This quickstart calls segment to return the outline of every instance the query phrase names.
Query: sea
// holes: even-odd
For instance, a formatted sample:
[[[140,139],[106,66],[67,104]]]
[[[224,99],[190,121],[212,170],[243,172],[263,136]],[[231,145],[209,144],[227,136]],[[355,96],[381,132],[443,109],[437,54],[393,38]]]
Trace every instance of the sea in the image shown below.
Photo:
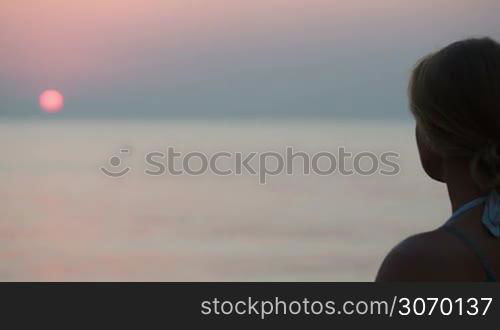
[[[431,230],[443,223],[450,211],[445,186],[428,178],[421,168],[414,139],[414,125],[409,121],[322,119],[162,119],[53,119],[2,119],[0,125],[0,281],[373,281],[384,257],[398,242],[415,233]],[[340,166],[325,154],[338,155],[340,148],[351,154],[369,153],[378,157],[376,162],[368,156],[358,159],[365,170],[360,173],[340,173]],[[306,172],[306,161],[299,157],[294,158],[292,172],[280,171],[279,156],[291,148],[316,159],[318,173]],[[239,174],[234,171],[238,152],[243,157],[256,153],[251,163],[257,166],[263,154],[267,154],[266,171],[271,172],[262,183],[260,169],[254,174],[244,168]],[[367,174],[369,168],[389,151],[397,165],[397,173],[383,174],[380,170]],[[172,164],[180,168],[190,153],[190,173],[174,173],[168,170],[166,153],[170,149],[182,155]],[[216,163],[221,168],[233,171],[224,175],[203,169],[202,154],[208,158],[218,153],[224,153]],[[105,174],[104,169],[116,173],[126,169],[126,173],[118,177]]]

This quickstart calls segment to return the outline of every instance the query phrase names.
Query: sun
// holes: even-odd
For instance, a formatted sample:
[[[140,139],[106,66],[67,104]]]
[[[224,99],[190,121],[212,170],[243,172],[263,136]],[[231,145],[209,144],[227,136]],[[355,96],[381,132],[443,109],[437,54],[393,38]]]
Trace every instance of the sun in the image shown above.
[[[59,91],[55,90],[46,90],[40,94],[39,99],[39,103],[42,110],[47,113],[57,113],[63,108],[64,104],[64,97]]]

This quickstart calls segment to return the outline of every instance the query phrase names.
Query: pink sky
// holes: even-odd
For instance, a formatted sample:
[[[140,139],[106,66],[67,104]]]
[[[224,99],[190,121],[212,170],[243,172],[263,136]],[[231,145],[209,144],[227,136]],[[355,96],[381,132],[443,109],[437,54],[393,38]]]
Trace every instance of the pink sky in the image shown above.
[[[128,82],[146,83],[158,89],[159,81],[167,86],[177,83],[179,75],[192,76],[190,69],[207,76],[233,65],[254,74],[256,68],[267,70],[265,64],[270,61],[305,67],[313,63],[338,65],[343,68],[356,67],[355,74],[362,69],[358,63],[340,63],[352,57],[370,66],[374,56],[387,56],[387,52],[394,51],[395,61],[415,52],[406,62],[411,63],[424,53],[455,39],[498,32],[500,27],[496,15],[500,10],[500,2],[495,0],[421,0],[417,1],[385,0],[189,0],[80,0],[25,0],[21,1],[4,1],[0,4],[1,82],[16,86],[17,93],[29,95],[50,88],[61,88],[75,94],[105,86],[111,89],[122,89],[116,84]],[[366,61],[358,58],[366,53]],[[3,93],[13,94],[11,89]]]
[[[432,1],[418,1],[382,0],[376,1],[354,0],[278,0],[237,1],[231,0],[192,1],[182,0],[159,1],[143,0],[72,1],[57,0],[6,1],[0,4],[0,18],[2,22],[2,38],[3,42],[2,57],[10,63],[8,69],[22,75],[51,73],[59,77],[65,77],[91,70],[96,74],[106,66],[116,64],[117,56],[124,60],[133,53],[145,48],[164,47],[179,49],[198,43],[204,44],[205,40],[244,37],[265,39],[270,37],[303,32],[324,33],[345,38],[368,32],[366,26],[376,26],[380,32],[425,11],[445,7],[447,14],[460,14],[464,9],[463,0],[450,0]]]

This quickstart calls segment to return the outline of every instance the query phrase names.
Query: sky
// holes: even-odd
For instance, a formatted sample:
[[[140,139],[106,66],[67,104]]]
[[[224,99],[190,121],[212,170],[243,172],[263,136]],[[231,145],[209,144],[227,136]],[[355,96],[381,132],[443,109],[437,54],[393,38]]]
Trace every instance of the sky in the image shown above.
[[[85,0],[10,0],[0,2],[0,117],[44,116],[38,106],[38,96],[47,89],[56,89],[64,95],[64,109],[55,116],[80,118],[177,117],[300,117],[333,116],[356,118],[407,118],[406,86],[411,68],[420,57],[458,39],[475,36],[490,36],[500,41],[500,1],[496,0],[262,0]]]

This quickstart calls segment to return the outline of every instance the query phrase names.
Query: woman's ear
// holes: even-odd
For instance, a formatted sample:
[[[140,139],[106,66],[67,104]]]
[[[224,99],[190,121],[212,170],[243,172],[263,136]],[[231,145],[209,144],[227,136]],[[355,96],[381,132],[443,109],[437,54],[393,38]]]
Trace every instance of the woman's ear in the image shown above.
[[[428,176],[437,181],[441,182],[445,182],[444,167],[444,162],[443,157],[432,148],[424,137],[422,132],[418,125],[416,127],[416,140],[420,158],[421,163],[424,170]]]

